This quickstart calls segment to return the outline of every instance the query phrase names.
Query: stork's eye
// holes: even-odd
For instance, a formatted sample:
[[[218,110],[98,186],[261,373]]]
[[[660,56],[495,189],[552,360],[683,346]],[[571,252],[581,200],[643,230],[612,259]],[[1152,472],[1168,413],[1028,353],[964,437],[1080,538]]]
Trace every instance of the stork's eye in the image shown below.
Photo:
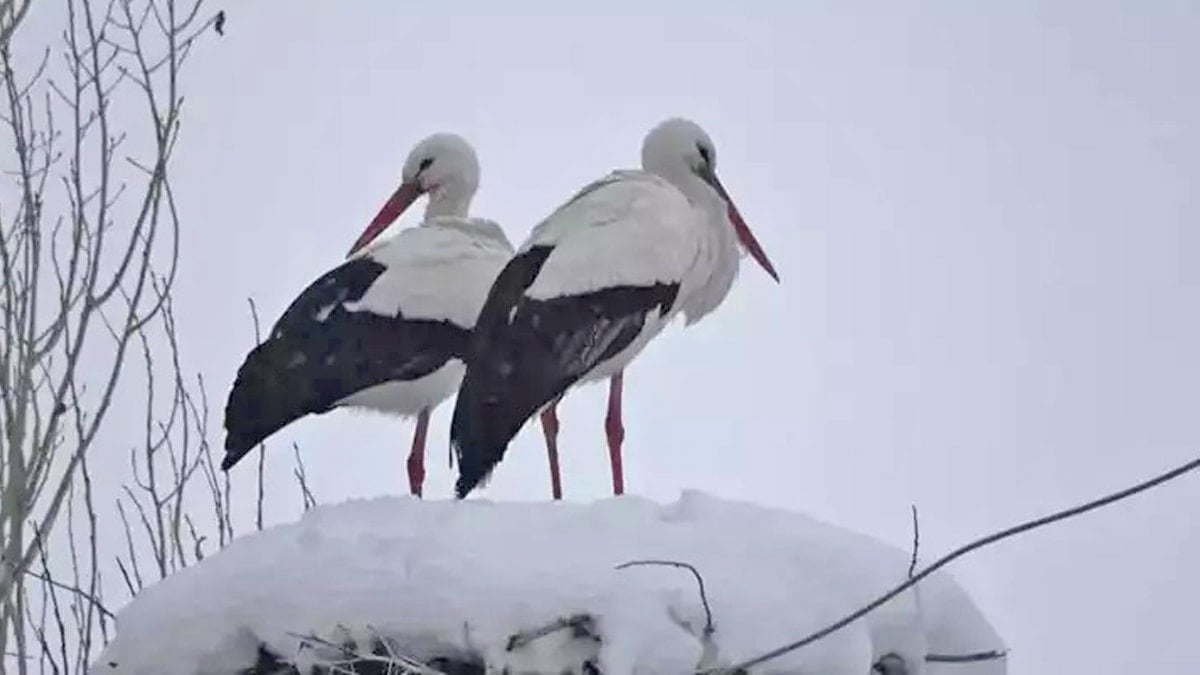
[[[710,149],[702,144],[698,143],[697,148],[701,157],[705,164],[711,166],[712,162],[712,154]]]
[[[420,162],[419,167],[419,171],[423,172],[431,166],[433,162],[433,158],[425,158]]]

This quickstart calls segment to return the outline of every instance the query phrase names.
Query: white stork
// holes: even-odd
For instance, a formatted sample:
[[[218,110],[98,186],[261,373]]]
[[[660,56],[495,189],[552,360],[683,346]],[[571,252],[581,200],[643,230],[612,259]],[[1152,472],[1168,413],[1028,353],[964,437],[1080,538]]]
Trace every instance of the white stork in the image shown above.
[[[225,410],[226,441],[222,469],[228,470],[252,448],[295,419],[341,407],[373,410],[405,417],[416,415],[417,422],[407,467],[411,493],[420,497],[424,478],[424,447],[430,412],[456,390],[465,369],[462,359],[475,321],[496,276],[513,254],[513,248],[496,222],[465,216],[479,181],[479,165],[471,145],[455,134],[435,134],[416,145],[404,164],[401,184],[351,248],[347,261],[317,279],[295,299],[273,328],[267,340],[252,350],[239,370]],[[423,224],[367,247],[421,195],[429,196]]]
[[[679,312],[690,326],[720,305],[731,288],[739,266],[739,242],[777,282],[778,275],[715,174],[715,147],[706,133],[692,121],[672,118],[653,128],[642,143],[642,171],[616,171],[587,186],[540,223],[494,282],[477,324],[452,420],[451,443],[460,464],[456,492],[461,499],[488,477],[525,421],[540,410],[546,439],[554,498],[562,497],[558,466],[556,405],[570,386],[610,378],[606,427],[614,494],[624,493],[621,450],[624,433],[621,417],[622,371]]]

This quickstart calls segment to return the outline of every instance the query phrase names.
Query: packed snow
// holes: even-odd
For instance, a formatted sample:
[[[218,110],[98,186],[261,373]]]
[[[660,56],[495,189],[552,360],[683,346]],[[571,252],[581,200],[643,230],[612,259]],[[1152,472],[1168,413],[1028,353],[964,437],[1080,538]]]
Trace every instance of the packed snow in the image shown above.
[[[435,654],[475,654],[494,672],[579,673],[588,660],[605,675],[633,673],[681,675],[743,661],[804,636],[844,616],[905,578],[911,553],[801,515],[686,491],[677,502],[664,505],[629,495],[588,504],[423,501],[408,497],[378,498],[316,508],[297,522],[239,538],[223,551],[147,589],[118,614],[116,637],[93,666],[92,673],[178,675],[239,672],[255,663],[258,644],[302,666],[316,657],[301,644],[303,636],[386,638],[407,656],[426,660]],[[870,675],[875,664],[888,653],[902,657],[910,674],[1004,675],[1004,660],[965,664],[924,663],[926,654],[963,654],[1005,649],[998,635],[950,575],[936,574],[867,617],[811,645],[760,666],[751,672]],[[571,631],[558,631],[509,651],[511,636],[579,615],[591,616],[598,639],[581,639]],[[703,577],[715,629],[706,649],[704,608],[695,578],[686,570],[659,565],[614,569],[623,562],[656,558],[691,563]]]

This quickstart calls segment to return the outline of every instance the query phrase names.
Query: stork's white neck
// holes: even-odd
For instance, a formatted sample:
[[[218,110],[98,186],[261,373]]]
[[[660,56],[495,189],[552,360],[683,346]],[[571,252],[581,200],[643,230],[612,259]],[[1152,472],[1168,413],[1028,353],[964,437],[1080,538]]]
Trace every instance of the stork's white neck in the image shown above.
[[[703,212],[705,216],[705,225],[713,230],[728,230],[729,234],[733,234],[732,226],[727,220],[726,212],[728,207],[723,198],[706,182],[688,168],[683,168],[656,172],[681,191],[692,205]]]
[[[430,191],[424,217],[424,221],[441,216],[466,217],[474,191],[458,181],[443,183]]]
[[[697,210],[704,232],[704,270],[699,277],[695,288],[681,305],[688,324],[694,323],[718,307],[728,294],[736,278],[739,266],[740,251],[733,225],[728,220],[728,205],[712,187],[688,168],[658,173],[681,191],[688,200]]]

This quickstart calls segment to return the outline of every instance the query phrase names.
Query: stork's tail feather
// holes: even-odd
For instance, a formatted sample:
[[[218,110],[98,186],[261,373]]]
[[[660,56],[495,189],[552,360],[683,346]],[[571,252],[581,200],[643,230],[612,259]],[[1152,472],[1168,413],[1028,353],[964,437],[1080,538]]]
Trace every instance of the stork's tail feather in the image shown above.
[[[256,443],[252,442],[247,443],[244,439],[236,439],[234,447],[230,448],[231,441],[227,439],[226,455],[222,460],[220,467],[222,471],[227,471],[243,458]]]
[[[464,498],[488,479],[496,466],[503,458],[509,444],[527,420],[533,416],[539,408],[562,391],[548,391],[527,381],[520,382],[521,386],[514,386],[513,373],[505,368],[500,362],[483,360],[477,367],[468,367],[457,396],[450,431],[451,448],[457,460],[459,477],[456,483],[456,494],[459,499]]]
[[[239,370],[225,409],[225,456],[221,465],[222,470],[229,470],[252,449],[287,424],[314,411],[315,395],[314,384],[301,374],[288,367],[287,360],[295,356],[280,340],[262,343],[250,353]]]
[[[506,435],[502,428],[502,420],[494,406],[490,406],[475,373],[468,369],[457,396],[451,424],[450,438],[452,453],[457,461],[459,475],[455,488],[456,498],[463,499],[486,479],[503,457],[509,440],[515,435],[515,431]],[[518,430],[523,420],[517,423]]]

